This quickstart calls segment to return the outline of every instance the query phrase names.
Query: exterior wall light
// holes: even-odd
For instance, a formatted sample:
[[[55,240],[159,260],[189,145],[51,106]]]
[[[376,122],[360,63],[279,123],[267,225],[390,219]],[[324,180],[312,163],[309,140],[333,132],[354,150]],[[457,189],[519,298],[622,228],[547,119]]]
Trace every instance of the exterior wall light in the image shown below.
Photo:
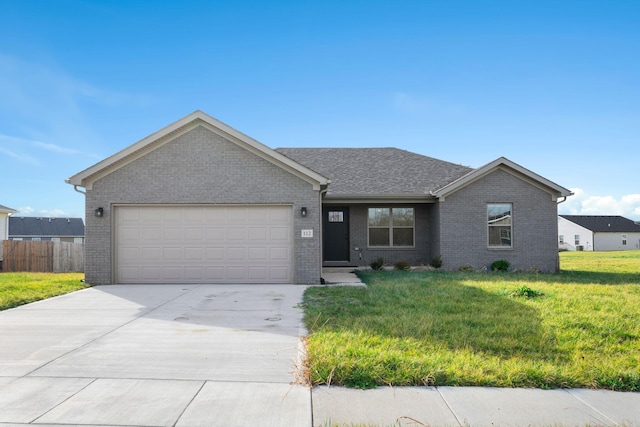
[[[306,217],[307,215],[307,208],[305,207],[301,207],[300,212],[300,213],[302,217]]]
[[[94,212],[96,217],[103,217],[104,215],[104,208],[102,207],[98,207]]]

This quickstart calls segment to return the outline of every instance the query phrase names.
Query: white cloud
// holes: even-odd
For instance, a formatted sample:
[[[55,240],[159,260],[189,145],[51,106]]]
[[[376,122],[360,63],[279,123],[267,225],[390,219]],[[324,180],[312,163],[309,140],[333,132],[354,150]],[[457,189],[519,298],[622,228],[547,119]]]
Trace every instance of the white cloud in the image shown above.
[[[67,217],[69,216],[64,210],[60,209],[36,209],[30,206],[23,207],[17,208],[18,212],[14,216],[30,216],[47,217]]]
[[[563,214],[580,215],[620,215],[635,220],[640,220],[640,194],[634,194],[624,195],[618,199],[611,195],[601,196],[594,196],[590,195],[580,188],[572,188],[571,191],[575,194],[559,205],[559,213]]]
[[[34,165],[38,165],[39,163],[36,159],[31,156],[27,154],[22,153],[18,153],[12,150],[10,150],[1,146],[0,147],[0,153],[3,153],[8,156],[22,162]]]

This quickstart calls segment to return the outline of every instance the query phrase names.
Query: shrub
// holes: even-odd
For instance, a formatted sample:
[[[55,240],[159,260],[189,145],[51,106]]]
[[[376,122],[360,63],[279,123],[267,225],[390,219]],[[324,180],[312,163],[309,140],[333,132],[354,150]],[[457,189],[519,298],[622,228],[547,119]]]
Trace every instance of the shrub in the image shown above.
[[[384,261],[383,258],[376,258],[370,263],[370,267],[374,270],[378,270],[382,269],[384,265]]]
[[[512,297],[523,297],[529,299],[544,296],[544,293],[541,292],[530,288],[527,286],[522,286],[511,292],[509,296]]]
[[[473,266],[469,264],[467,264],[460,266],[458,269],[458,271],[463,272],[471,272],[475,271],[474,267]]]
[[[405,261],[399,261],[394,264],[394,269],[397,270],[408,271],[410,268],[410,264]]]
[[[498,261],[494,261],[491,265],[491,271],[497,271],[504,272],[508,271],[510,264],[507,260],[496,260]]]
[[[442,267],[443,262],[442,261],[442,257],[439,255],[438,255],[431,260],[430,266],[437,269]]]

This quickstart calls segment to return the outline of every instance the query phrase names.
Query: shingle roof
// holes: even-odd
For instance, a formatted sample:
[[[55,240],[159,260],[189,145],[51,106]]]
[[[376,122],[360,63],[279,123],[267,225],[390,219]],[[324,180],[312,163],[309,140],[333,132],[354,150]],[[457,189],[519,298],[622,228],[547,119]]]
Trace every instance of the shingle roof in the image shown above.
[[[560,215],[560,216],[593,232],[640,232],[640,226],[631,220],[621,216],[599,216],[577,215]]]
[[[428,196],[430,192],[436,190],[470,172],[471,168],[395,148],[278,148],[276,151],[330,179],[327,196]]]
[[[17,217],[13,216],[9,218],[9,237],[16,237],[37,236],[44,237],[84,237],[84,224],[82,218],[50,218],[28,217]]]

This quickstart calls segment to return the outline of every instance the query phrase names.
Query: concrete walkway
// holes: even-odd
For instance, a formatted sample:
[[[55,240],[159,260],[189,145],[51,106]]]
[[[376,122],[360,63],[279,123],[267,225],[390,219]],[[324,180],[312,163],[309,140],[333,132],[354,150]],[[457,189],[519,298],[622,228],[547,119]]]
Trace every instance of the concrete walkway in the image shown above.
[[[611,425],[640,426],[640,393],[622,393],[588,390],[550,390],[432,387],[381,388],[364,391],[329,386],[312,389],[294,383],[301,354],[299,337],[307,333],[301,326],[302,311],[299,306],[305,287],[292,285],[123,285],[89,288],[75,293],[0,312],[0,426],[273,426],[328,427],[332,425],[423,426]]]

